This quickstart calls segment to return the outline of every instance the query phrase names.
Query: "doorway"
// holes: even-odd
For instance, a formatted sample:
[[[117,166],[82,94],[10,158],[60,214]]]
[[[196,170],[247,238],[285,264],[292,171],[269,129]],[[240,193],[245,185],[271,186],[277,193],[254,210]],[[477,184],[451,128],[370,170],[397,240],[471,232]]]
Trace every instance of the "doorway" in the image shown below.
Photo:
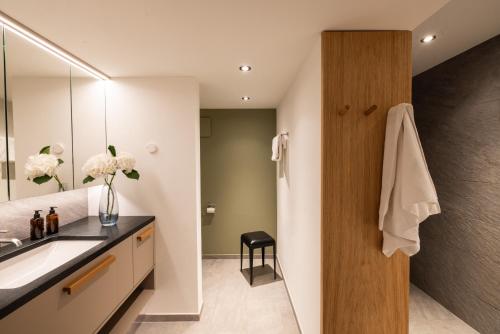
[[[241,233],[263,230],[276,239],[276,197],[276,165],[271,160],[271,141],[276,132],[276,109],[246,109],[222,110],[206,109],[200,111],[201,143],[201,190],[202,212],[202,251],[205,258],[230,258],[239,257],[240,247],[239,241]]]

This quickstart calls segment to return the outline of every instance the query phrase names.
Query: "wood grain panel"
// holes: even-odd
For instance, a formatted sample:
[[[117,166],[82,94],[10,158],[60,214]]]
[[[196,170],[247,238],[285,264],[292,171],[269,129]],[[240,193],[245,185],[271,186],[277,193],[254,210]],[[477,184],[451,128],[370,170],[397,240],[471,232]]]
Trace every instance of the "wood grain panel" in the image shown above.
[[[391,258],[386,258],[381,251],[382,237],[378,229],[378,213],[386,119],[388,110],[391,106],[404,102],[411,102],[411,33],[406,31],[354,31],[350,32],[323,32],[322,37],[322,330],[323,334],[338,333],[375,334],[408,333],[409,262],[407,257],[398,252]],[[377,109],[368,115],[364,113],[373,105],[377,105]],[[338,113],[347,105],[351,107],[342,115]]]

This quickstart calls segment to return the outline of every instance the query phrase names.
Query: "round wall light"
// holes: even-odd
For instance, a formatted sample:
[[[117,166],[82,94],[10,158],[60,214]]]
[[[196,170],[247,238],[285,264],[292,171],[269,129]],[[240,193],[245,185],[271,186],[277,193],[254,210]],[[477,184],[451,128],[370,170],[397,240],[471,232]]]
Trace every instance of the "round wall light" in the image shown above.
[[[249,101],[250,99],[250,97],[248,96],[244,96],[240,98],[244,101]]]
[[[420,39],[421,43],[429,43],[436,39],[436,35],[428,35],[424,36],[421,40]]]
[[[252,70],[252,67],[249,65],[241,65],[240,67],[239,65],[239,70],[243,72],[248,72]]]

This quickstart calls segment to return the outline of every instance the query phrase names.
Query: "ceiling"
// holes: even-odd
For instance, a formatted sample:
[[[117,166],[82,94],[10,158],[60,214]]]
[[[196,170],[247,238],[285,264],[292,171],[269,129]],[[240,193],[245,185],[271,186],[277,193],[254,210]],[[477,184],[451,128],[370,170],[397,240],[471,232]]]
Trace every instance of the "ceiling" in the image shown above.
[[[500,0],[452,0],[444,6],[437,12],[422,23],[413,32],[413,74],[416,75],[422,72],[495,36],[500,34]],[[434,41],[428,44],[421,43],[420,39],[424,36],[430,34],[438,36]]]
[[[105,0],[82,0],[78,1],[58,0],[0,0],[0,10],[14,18],[113,77],[126,76],[194,76],[200,81],[201,104],[202,108],[261,108],[277,106],[311,48],[318,39],[321,30],[391,29],[412,30],[443,6],[448,0],[256,0],[252,1],[232,0]],[[250,64],[254,69],[248,73],[240,73],[237,67],[242,64]],[[247,102],[240,100],[243,95],[252,96],[251,100]]]
[[[15,78],[24,77],[28,77],[32,78],[39,77],[44,77],[59,78],[66,81],[69,89],[70,79],[77,77],[81,79],[86,78],[90,80],[98,80],[87,73],[76,67],[72,67],[67,63],[49,53],[9,30],[6,30],[4,37],[6,64],[5,70],[7,75],[6,82],[13,83]],[[13,87],[7,89],[7,97],[9,101],[12,99]],[[0,98],[4,97],[4,90],[0,88]],[[0,60],[3,56],[0,52]],[[1,82],[0,87],[4,87]],[[1,74],[3,69],[0,69]]]
[[[25,39],[6,29],[4,42],[6,46],[5,50],[7,81],[11,81],[15,77],[21,77],[25,76],[34,77],[52,77],[69,78],[70,74],[70,65],[35,45]]]

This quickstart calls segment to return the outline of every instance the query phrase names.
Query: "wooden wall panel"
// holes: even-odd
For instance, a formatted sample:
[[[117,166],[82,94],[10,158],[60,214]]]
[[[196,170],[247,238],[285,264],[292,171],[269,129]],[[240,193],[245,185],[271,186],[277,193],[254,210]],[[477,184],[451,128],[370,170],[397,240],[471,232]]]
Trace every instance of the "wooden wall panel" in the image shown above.
[[[378,215],[386,119],[388,108],[401,102],[411,102],[411,31],[353,31],[349,32],[323,32],[322,38],[322,333],[327,334],[365,333],[376,334],[408,333],[409,258],[399,252],[389,259],[381,253],[382,237],[378,229]],[[373,105],[377,105],[377,110],[367,116],[363,112]],[[350,108],[342,115],[338,114],[347,104]]]

